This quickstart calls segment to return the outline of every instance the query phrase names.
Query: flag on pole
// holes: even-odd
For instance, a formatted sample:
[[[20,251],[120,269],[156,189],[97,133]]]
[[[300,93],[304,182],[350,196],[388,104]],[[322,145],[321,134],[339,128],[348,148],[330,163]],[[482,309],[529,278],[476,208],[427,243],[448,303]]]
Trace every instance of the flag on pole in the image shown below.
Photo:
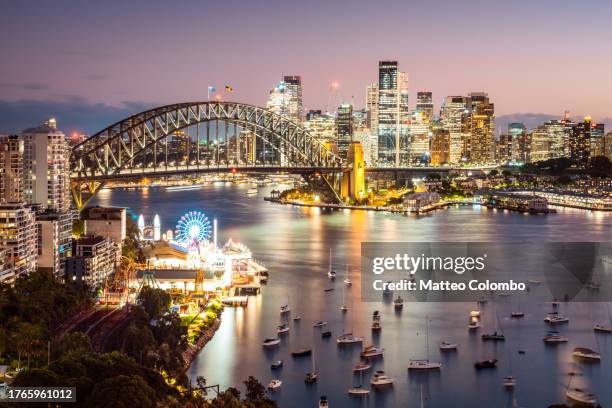
[[[233,87],[229,86],[230,85],[225,85],[225,91],[229,93],[230,93],[234,91]]]
[[[213,86],[208,86],[208,91],[209,93],[213,93],[216,92],[216,88]]]

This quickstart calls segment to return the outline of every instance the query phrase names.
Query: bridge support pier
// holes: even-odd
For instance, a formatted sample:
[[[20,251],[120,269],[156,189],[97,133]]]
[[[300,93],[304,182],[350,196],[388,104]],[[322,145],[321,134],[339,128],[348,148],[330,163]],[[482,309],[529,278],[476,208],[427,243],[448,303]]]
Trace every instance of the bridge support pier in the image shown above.
[[[340,197],[345,201],[352,199],[356,201],[362,201],[366,196],[365,169],[365,163],[363,149],[361,143],[357,142],[350,142],[347,155],[347,168],[343,171],[341,179],[341,190]]]

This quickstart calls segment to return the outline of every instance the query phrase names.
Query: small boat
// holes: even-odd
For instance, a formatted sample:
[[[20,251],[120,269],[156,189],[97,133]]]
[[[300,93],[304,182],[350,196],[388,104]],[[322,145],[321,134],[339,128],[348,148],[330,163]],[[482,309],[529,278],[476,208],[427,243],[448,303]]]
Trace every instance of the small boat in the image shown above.
[[[352,285],[352,281],[350,279],[346,278],[343,282],[348,286]]]
[[[256,188],[249,188],[246,193],[248,195],[256,195],[258,193],[258,189]]]
[[[330,331],[325,331],[321,333],[321,337],[324,338],[328,338],[332,336],[332,332]]]
[[[434,370],[439,369],[443,366],[441,362],[431,362],[429,359],[429,319],[426,315],[426,343],[425,341],[426,349],[426,353],[427,359],[412,359],[409,361],[408,368],[410,370]]]
[[[316,382],[317,380],[318,374],[316,370],[316,363],[315,354],[313,350],[312,357],[312,371],[308,372],[305,377],[304,382],[307,384],[312,384]]]
[[[376,371],[371,379],[370,384],[376,387],[379,386],[392,385],[394,381],[394,379],[386,375],[385,375],[384,371]]]
[[[280,306],[280,312],[281,314],[285,314],[290,312],[290,308],[288,304],[287,304]]]
[[[302,349],[295,350],[291,352],[292,357],[298,357],[307,356],[311,355],[312,351],[311,349],[304,348],[300,348]]]
[[[575,348],[572,354],[572,356],[578,359],[595,362],[599,362],[601,359],[601,355],[597,352],[587,348]]]
[[[332,265],[332,250],[330,247],[329,256],[329,265],[328,272],[327,274],[329,279],[333,280],[336,278],[337,274]]]
[[[518,350],[518,354],[522,355],[526,354],[526,351],[524,350]]]
[[[354,372],[366,371],[367,370],[371,368],[371,364],[365,362],[361,362],[354,366],[353,371]]]
[[[330,270],[329,272],[328,270],[328,275],[329,279],[334,280],[336,278],[337,274],[334,270]]]
[[[319,408],[329,408],[329,406],[328,401],[326,396],[321,396],[319,402]]]
[[[365,396],[369,395],[370,391],[370,390],[364,388],[360,385],[349,389],[348,392],[349,395],[358,396]]]
[[[272,347],[276,346],[280,343],[280,339],[278,338],[268,338],[264,340],[262,344],[263,347]]]
[[[596,406],[597,402],[596,396],[593,394],[577,388],[576,388],[566,390],[566,397],[571,400],[589,406]]]
[[[593,329],[595,332],[606,333],[612,333],[612,327],[608,326],[604,326],[599,324],[596,324]]]
[[[440,350],[444,351],[448,351],[457,350],[458,345],[457,344],[444,341],[442,341],[439,346]]]
[[[348,311],[348,307],[346,305],[342,305],[340,309],[341,309],[342,312],[346,312]]]
[[[288,325],[286,324],[282,324],[278,326],[277,327],[277,333],[279,334],[283,334],[289,332],[290,329]]]
[[[513,388],[516,386],[517,382],[516,378],[514,376],[510,375],[506,376],[505,376],[502,383],[504,387],[509,388]]]
[[[278,369],[282,367],[283,365],[283,360],[275,360],[271,365],[271,369]]]
[[[393,301],[394,304],[394,308],[397,310],[401,310],[403,307],[403,299],[399,296]]]
[[[491,359],[487,360],[477,361],[474,365],[475,369],[491,368],[495,368],[497,363],[497,359]]]
[[[268,389],[273,390],[280,388],[282,384],[282,381],[278,379],[274,379],[270,381],[267,386]]]
[[[568,341],[567,337],[562,336],[556,331],[550,331],[544,336],[543,337],[543,341],[550,344],[567,342]]]
[[[327,322],[325,321],[320,321],[316,323],[312,326],[315,327],[322,327],[327,325]]]
[[[324,289],[324,292],[329,292],[334,291],[334,288],[328,288]]]
[[[336,340],[338,344],[347,344],[362,343],[364,340],[364,338],[360,336],[355,336],[351,333],[345,333],[338,337],[337,338]]]
[[[368,346],[364,348],[364,350],[359,355],[363,358],[371,358],[375,357],[382,356],[384,352],[384,349],[375,347],[376,346]]]
[[[301,316],[299,315],[295,316],[293,319],[294,321],[298,321],[301,320]]]
[[[476,320],[474,320],[469,322],[468,327],[469,330],[475,330],[479,328],[480,327],[480,323]]]
[[[559,324],[561,324],[569,322],[569,318],[556,314],[550,314],[544,318],[544,321],[552,325]]]
[[[525,313],[520,311],[515,311],[511,313],[511,318],[521,318],[525,316]]]
[[[505,337],[502,333],[498,333],[496,330],[495,332],[488,334],[484,334],[481,336],[482,340],[487,341],[487,340],[496,341],[505,341]]]

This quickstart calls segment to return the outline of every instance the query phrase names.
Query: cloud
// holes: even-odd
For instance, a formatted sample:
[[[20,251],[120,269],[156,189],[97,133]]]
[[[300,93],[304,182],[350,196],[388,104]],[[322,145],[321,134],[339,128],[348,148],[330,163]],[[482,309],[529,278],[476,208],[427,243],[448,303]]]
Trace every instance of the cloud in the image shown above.
[[[1,82],[0,87],[8,88],[12,88],[31,91],[35,91],[44,90],[48,89],[48,85],[38,82],[15,83]]]
[[[41,124],[50,117],[55,117],[58,121],[59,128],[66,132],[77,130],[90,134],[94,133],[122,119],[134,114],[157,106],[157,104],[138,101],[127,101],[118,106],[101,103],[94,103],[88,102],[75,95],[58,95],[58,99],[48,100],[34,100],[0,101],[0,133],[17,133],[26,128]]]

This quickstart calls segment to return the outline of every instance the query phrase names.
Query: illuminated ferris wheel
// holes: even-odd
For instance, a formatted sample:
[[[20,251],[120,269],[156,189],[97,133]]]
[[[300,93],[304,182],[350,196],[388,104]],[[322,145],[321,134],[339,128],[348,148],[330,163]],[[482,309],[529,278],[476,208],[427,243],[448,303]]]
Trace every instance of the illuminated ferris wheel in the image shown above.
[[[203,242],[210,239],[212,232],[211,223],[208,218],[204,213],[197,211],[190,211],[182,216],[176,227],[175,236],[175,241],[184,246],[188,246],[195,242]]]

